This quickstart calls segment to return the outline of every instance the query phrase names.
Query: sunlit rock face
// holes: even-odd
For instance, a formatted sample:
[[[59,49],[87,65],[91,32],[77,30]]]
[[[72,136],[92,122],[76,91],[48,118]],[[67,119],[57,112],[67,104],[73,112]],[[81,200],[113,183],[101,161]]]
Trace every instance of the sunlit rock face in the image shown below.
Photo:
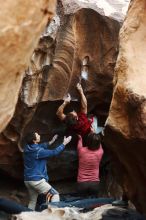
[[[146,174],[145,170],[146,164],[146,149],[145,151],[146,143],[146,64],[145,60],[146,54],[146,12],[145,14],[146,6],[145,0],[134,0],[129,10],[126,19],[120,32],[120,49],[115,71],[114,81],[115,85],[109,116],[107,121],[106,132],[105,132],[107,141],[110,149],[113,154],[113,160],[116,170],[117,175],[125,190],[131,200],[141,212],[146,213],[146,190],[145,186]],[[121,174],[119,177],[119,169]]]
[[[7,150],[3,156],[1,162],[6,161],[10,158],[8,163],[13,167],[13,172],[15,172],[15,176],[22,176],[22,171],[18,173],[16,166],[20,163],[22,168],[21,156],[17,147],[21,147],[23,136],[29,131],[35,130],[42,134],[42,140],[48,140],[57,129],[63,130],[62,125],[56,117],[56,111],[58,107],[62,102],[63,97],[69,92],[72,97],[72,102],[69,108],[73,105],[74,109],[79,110],[79,96],[76,90],[76,83],[81,82],[86,96],[88,100],[88,111],[97,115],[102,126],[107,116],[112,94],[112,84],[114,68],[118,52],[118,35],[120,26],[118,22],[112,19],[103,16],[91,9],[82,9],[73,14],[64,15],[63,6],[59,7],[59,18],[57,14],[41,36],[38,46],[35,50],[31,59],[29,67],[26,71],[14,117],[2,134],[2,144],[0,145],[2,153],[5,145],[7,146]],[[69,146],[59,158],[49,160],[49,175],[51,180],[75,177],[77,168],[77,156],[75,151],[76,147],[76,139],[70,149]],[[89,56],[89,65],[87,71],[87,77],[83,77],[82,68],[82,62],[85,56]],[[15,150],[9,157],[9,151],[11,152],[11,141]],[[9,172],[6,165],[0,167]],[[15,141],[12,140],[15,135]]]
[[[34,49],[38,41],[38,38],[43,30],[47,22],[48,18],[50,19],[52,17],[55,10],[55,0],[49,1],[44,0],[32,1],[21,1],[23,0],[16,1],[7,1],[1,1],[0,25],[0,53],[1,57],[0,62],[0,99],[0,132],[4,129],[12,117],[14,112],[16,103],[17,103],[19,91],[20,90],[25,68],[27,67],[31,56]]]
[[[93,9],[102,15],[104,15],[112,18],[121,22],[124,18],[126,14],[130,0],[93,0],[72,0],[72,1],[71,5],[68,0],[64,0],[63,2],[62,0],[63,7],[64,5],[64,10],[66,14],[74,13],[78,10],[82,8],[89,8]]]

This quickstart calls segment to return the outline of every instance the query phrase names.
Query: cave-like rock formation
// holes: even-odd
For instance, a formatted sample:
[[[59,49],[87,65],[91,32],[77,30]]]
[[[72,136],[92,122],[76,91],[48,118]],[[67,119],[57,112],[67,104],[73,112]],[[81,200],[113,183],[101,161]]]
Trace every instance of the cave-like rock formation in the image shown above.
[[[123,21],[124,18],[127,11],[127,10],[130,0],[119,0],[115,1],[111,0],[102,0],[104,1],[98,0],[72,0],[71,4],[69,4],[68,0],[63,0],[62,3],[64,7],[64,10],[66,14],[74,13],[78,10],[82,8],[89,8],[93,9],[102,15],[104,15],[116,19],[114,20]]]
[[[120,32],[120,49],[115,71],[114,82],[115,86],[111,105],[105,133],[107,143],[108,143],[110,151],[113,156],[113,161],[118,180],[122,185],[130,200],[134,203],[138,210],[146,214],[146,189],[145,185],[146,181],[146,174],[145,170],[146,166],[146,63],[145,59],[146,55],[146,12],[146,4],[145,0],[134,0],[132,3]],[[120,175],[118,174],[120,169]]]
[[[85,56],[89,56],[89,62],[88,79],[86,82],[82,80],[84,90],[88,100],[89,112],[94,112],[103,124],[107,116],[112,94],[112,84],[114,68],[118,52],[118,35],[120,26],[118,22],[102,15],[91,9],[82,9],[73,14],[65,14],[62,6],[58,9],[60,18],[60,23],[57,14],[51,24],[51,30],[49,26],[41,37],[38,47],[35,50],[31,60],[29,68],[27,69],[14,117],[1,135],[0,140],[0,153],[1,163],[0,168],[8,172],[14,176],[22,176],[22,158],[18,148],[18,144],[21,140],[26,132],[34,129],[43,134],[50,133],[55,129],[62,126],[56,117],[56,111],[58,107],[62,102],[63,96],[70,92],[72,96],[72,104],[76,110],[78,107],[78,95],[75,88],[77,83],[81,80],[81,65],[82,61]],[[72,150],[68,148],[59,159],[49,161],[49,173],[51,180],[58,179],[70,178],[76,175],[77,159],[74,149],[76,147],[75,144]],[[43,135],[43,140],[48,140],[49,136]],[[58,27],[59,22],[62,26]],[[59,170],[60,175],[56,172]],[[8,164],[4,166],[1,164]]]
[[[14,113],[15,108],[18,98],[19,91],[21,87],[22,82],[24,75],[24,71],[28,64],[33,51],[36,46],[38,39],[46,24],[48,19],[49,19],[53,16],[56,7],[55,0],[39,0],[35,2],[31,0],[27,2],[28,1],[18,0],[20,1],[14,0],[15,1],[8,0],[10,1],[1,1],[0,26],[0,53],[1,57],[0,62],[0,107],[0,132],[4,129],[12,117]]]

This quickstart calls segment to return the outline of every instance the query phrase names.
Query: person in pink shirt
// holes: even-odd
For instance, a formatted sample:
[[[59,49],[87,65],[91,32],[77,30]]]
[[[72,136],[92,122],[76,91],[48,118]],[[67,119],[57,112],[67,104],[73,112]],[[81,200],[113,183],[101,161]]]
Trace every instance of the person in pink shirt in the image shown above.
[[[86,136],[85,144],[84,142],[83,144],[82,138],[83,137],[79,136],[78,144],[77,147],[79,163],[78,170],[77,182],[78,186],[78,191],[81,193],[92,194],[96,194],[98,193],[99,183],[100,182],[99,175],[99,166],[103,155],[103,151],[102,147],[100,143],[100,137],[98,134],[91,132]]]

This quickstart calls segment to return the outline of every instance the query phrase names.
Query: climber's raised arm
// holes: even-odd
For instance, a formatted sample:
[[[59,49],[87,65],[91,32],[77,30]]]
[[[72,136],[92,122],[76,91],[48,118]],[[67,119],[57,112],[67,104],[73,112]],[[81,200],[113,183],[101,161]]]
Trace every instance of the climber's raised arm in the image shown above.
[[[59,119],[63,121],[66,117],[66,115],[64,113],[64,109],[69,102],[70,104],[71,98],[70,94],[68,94],[68,95],[64,100],[63,104],[59,107],[56,113],[56,115],[57,115]]]
[[[85,113],[86,115],[87,113],[87,100],[84,94],[83,89],[80,83],[77,84],[77,89],[80,94],[81,98],[81,112]]]

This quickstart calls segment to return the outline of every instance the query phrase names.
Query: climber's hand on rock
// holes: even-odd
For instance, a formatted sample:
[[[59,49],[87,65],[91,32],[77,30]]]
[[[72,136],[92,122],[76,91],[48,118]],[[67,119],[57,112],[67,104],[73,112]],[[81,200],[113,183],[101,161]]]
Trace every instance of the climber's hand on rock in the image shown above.
[[[67,96],[64,97],[64,102],[69,103],[70,103],[71,99],[71,96],[68,92]]]
[[[67,136],[69,137],[64,136],[63,144],[66,145],[71,141],[72,137],[73,136]]]

